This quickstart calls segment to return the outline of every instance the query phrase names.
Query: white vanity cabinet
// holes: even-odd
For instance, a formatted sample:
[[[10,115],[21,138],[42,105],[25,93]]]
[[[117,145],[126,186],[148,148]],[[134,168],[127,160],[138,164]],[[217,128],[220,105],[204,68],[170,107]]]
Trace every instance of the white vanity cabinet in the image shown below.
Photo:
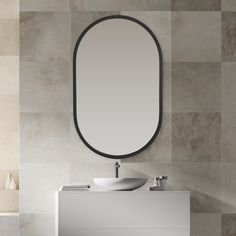
[[[57,236],[190,236],[190,219],[189,192],[168,191],[158,192],[97,192],[61,191],[57,193],[57,209],[56,226]]]

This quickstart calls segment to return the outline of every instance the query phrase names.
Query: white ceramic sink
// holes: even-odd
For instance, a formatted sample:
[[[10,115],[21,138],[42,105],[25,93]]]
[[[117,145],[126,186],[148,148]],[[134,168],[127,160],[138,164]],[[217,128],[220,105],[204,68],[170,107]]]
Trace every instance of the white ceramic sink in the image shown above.
[[[135,189],[139,188],[144,185],[147,181],[147,179],[145,178],[94,178],[93,180],[95,184],[107,190],[114,191],[131,191]]]

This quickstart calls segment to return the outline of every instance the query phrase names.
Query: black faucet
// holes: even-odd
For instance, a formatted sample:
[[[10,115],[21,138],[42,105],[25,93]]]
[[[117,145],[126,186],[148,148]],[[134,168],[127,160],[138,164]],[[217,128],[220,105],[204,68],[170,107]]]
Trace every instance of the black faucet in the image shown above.
[[[116,171],[116,178],[120,177],[119,176],[119,171],[120,163],[118,162],[115,163]]]

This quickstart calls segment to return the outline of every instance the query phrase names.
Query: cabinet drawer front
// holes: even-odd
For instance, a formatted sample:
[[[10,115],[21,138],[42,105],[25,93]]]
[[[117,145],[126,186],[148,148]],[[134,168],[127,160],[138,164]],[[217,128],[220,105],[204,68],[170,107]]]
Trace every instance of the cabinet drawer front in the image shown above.
[[[189,194],[185,192],[175,192],[152,193],[134,193],[130,194],[126,193],[87,193],[80,194],[66,193],[59,195],[59,226],[63,228],[189,228]]]
[[[70,229],[62,229],[59,234],[59,236],[189,236],[188,231],[186,230],[174,229],[170,230],[166,229],[165,230],[151,229],[140,230],[132,229],[115,229],[105,230],[99,229],[101,230],[94,230],[96,229],[91,230],[87,229],[88,230]]]

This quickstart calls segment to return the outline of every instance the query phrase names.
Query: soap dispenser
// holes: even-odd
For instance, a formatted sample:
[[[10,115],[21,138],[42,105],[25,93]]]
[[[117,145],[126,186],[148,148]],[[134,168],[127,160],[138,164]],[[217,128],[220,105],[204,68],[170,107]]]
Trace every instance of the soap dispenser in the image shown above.
[[[10,182],[9,189],[10,190],[16,190],[16,184],[14,178],[12,177]]]
[[[11,174],[9,173],[8,172],[7,177],[5,183],[5,190],[9,190],[10,188],[11,178]]]

